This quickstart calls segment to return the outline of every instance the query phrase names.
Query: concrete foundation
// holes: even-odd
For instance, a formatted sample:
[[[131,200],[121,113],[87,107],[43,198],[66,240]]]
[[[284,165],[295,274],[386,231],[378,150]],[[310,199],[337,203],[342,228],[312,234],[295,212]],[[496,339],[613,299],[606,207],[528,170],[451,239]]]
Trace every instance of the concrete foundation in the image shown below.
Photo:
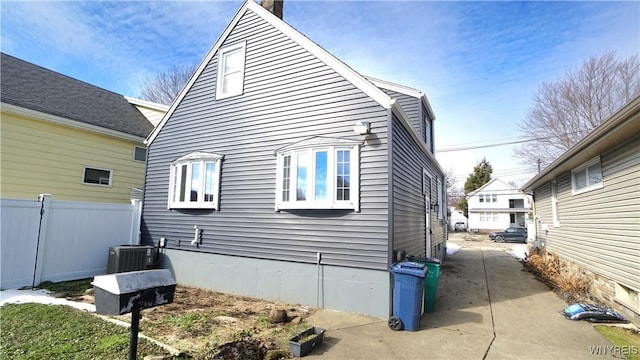
[[[388,318],[390,306],[391,276],[388,271],[381,271],[333,266],[286,262],[167,249],[161,256],[161,266],[171,270],[178,284],[205,288],[247,296],[330,309]]]

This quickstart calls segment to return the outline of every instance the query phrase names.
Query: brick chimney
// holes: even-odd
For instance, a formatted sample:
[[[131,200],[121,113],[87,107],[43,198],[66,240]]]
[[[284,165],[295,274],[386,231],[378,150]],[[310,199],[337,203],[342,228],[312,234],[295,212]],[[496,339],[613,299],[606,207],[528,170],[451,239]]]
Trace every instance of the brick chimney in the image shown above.
[[[261,1],[260,5],[267,10],[282,20],[283,18],[283,0],[261,0]]]

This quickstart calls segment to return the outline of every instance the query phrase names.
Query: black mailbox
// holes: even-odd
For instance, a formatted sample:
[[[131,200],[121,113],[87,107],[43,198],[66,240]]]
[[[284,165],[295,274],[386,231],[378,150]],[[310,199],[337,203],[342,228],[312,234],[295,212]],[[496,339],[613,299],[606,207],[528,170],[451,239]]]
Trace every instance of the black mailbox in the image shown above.
[[[173,302],[176,284],[169,270],[165,269],[159,270],[146,270],[95,276],[92,284],[94,288],[94,298],[97,314],[120,315],[131,312],[131,332],[130,339],[129,360],[136,360],[137,344],[140,310],[171,303]]]
[[[93,281],[96,312],[100,314],[111,315],[120,315],[132,312],[136,307],[140,310],[170,303],[172,303],[175,291],[176,283],[172,276],[170,271],[166,269],[158,270],[146,270],[95,276]]]

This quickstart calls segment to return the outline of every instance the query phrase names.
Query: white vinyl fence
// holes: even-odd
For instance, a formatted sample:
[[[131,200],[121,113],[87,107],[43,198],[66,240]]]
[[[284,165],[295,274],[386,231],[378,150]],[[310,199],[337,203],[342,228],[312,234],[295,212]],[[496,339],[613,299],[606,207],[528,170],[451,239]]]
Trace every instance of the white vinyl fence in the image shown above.
[[[132,204],[117,204],[59,201],[52,201],[50,195],[41,195],[39,200],[16,200],[4,199],[0,200],[0,288],[5,289],[36,285],[44,281],[64,281],[82,279],[106,273],[109,247],[120,245],[136,245],[139,241],[140,218],[142,205],[140,200],[132,200]]]

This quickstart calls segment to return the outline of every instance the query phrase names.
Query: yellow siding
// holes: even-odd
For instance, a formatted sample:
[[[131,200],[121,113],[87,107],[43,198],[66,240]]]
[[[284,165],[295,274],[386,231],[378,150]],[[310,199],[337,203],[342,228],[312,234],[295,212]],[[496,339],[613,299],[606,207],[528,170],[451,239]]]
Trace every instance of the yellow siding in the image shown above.
[[[41,193],[49,193],[57,200],[122,203],[129,203],[132,187],[142,188],[144,180],[144,163],[133,160],[133,145],[144,146],[144,144],[99,134],[70,127],[32,119],[3,112],[0,119],[1,132],[0,141],[0,198],[35,199]],[[83,170],[85,166],[112,171],[112,186],[108,187],[83,184]]]

